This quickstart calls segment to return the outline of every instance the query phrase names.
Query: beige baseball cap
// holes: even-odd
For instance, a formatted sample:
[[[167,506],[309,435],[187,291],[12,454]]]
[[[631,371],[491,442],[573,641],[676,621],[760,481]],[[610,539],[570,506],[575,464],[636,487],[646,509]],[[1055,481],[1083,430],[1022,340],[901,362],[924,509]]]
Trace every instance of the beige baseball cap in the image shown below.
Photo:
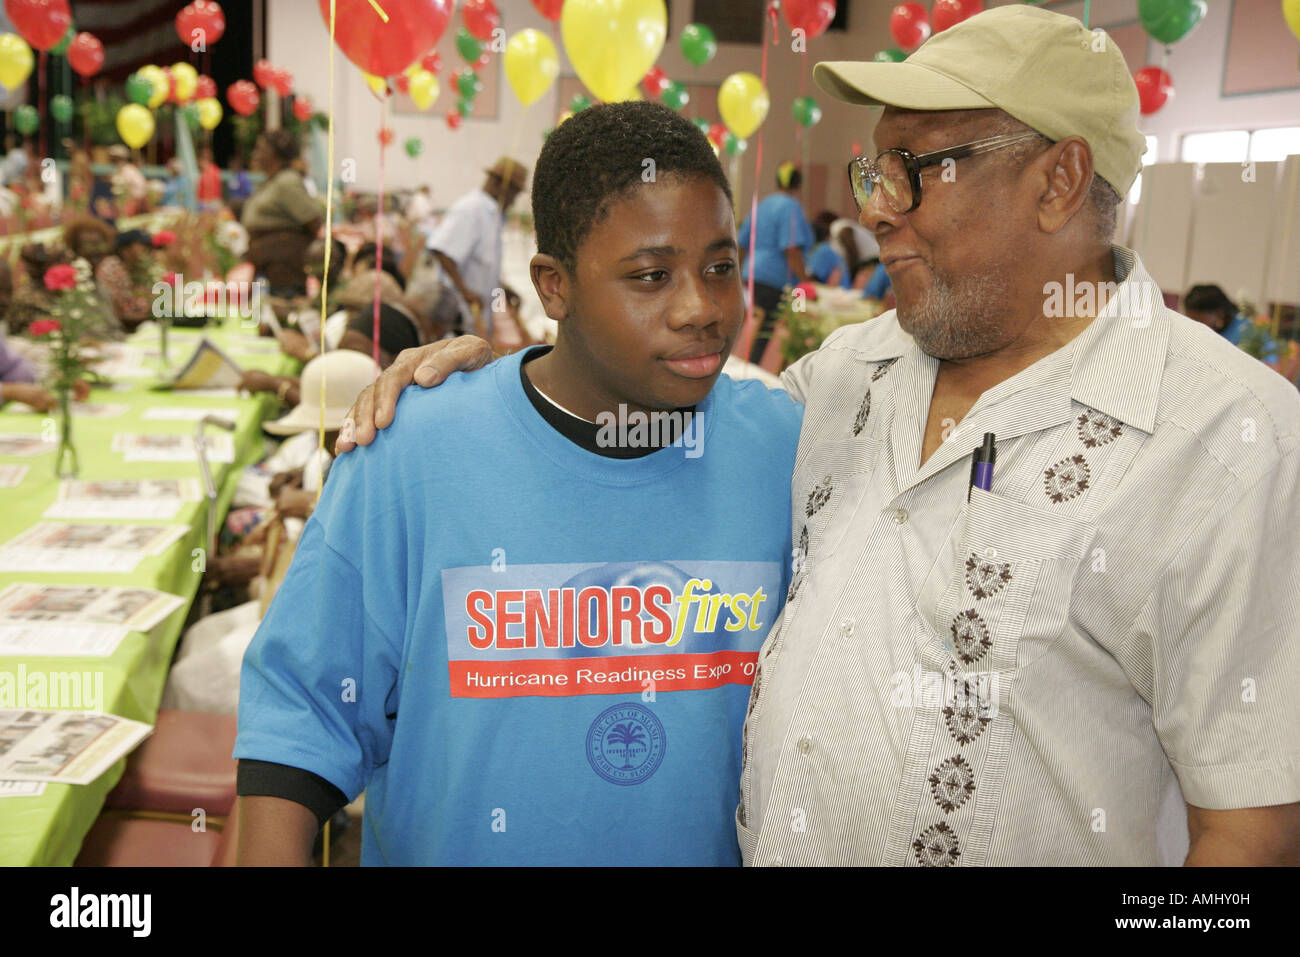
[[[1089,143],[1096,172],[1124,197],[1139,173],[1146,138],[1138,131],[1139,103],[1137,91],[1121,50],[1103,30],[1090,31],[1077,19],[1019,3],[983,11],[930,38],[902,62],[821,62],[815,66],[814,79],[825,92],[845,102],[920,110],[952,110],[999,108],[1053,141],[1077,134]]]

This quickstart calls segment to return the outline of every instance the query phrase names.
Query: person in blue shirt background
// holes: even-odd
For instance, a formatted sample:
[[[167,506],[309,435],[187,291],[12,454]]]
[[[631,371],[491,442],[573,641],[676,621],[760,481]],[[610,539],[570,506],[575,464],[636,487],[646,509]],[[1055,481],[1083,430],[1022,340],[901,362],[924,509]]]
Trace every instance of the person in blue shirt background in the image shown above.
[[[733,815],[741,772],[742,731],[760,647],[782,608],[791,578],[789,482],[802,411],[784,392],[719,375],[745,315],[730,188],[709,142],[692,123],[658,103],[626,102],[589,107],[551,132],[536,163],[532,196],[538,248],[529,272],[546,312],[559,326],[556,345],[513,354],[480,373],[451,375],[439,389],[408,389],[401,416],[374,443],[336,462],[289,571],[243,661],[239,710],[240,864],[307,863],[318,826],[364,789],[362,864],[583,865],[740,865]],[[657,159],[655,182],[640,179],[646,155]]]
[[[758,203],[756,213],[754,262],[747,262],[751,225],[749,218],[742,224],[738,238],[743,271],[742,278],[747,281],[752,267],[754,283],[754,306],[762,312],[759,329],[750,350],[749,362],[760,363],[776,323],[776,315],[784,288],[809,280],[805,259],[814,242],[813,230],[797,197],[803,176],[795,163],[787,162],[778,167],[776,177],[778,190]]]
[[[810,277],[823,284],[837,285],[846,289],[851,288],[851,276],[845,259],[830,241],[830,226],[838,217],[832,211],[824,211],[813,220],[812,227],[815,243],[808,257],[807,264],[807,272]]]
[[[1240,346],[1242,339],[1253,324],[1251,318],[1241,311],[1219,286],[1210,284],[1192,286],[1184,297],[1183,310],[1187,316],[1212,328],[1233,344]],[[1259,358],[1267,363],[1277,361],[1281,351],[1279,343],[1271,336],[1265,336]]]

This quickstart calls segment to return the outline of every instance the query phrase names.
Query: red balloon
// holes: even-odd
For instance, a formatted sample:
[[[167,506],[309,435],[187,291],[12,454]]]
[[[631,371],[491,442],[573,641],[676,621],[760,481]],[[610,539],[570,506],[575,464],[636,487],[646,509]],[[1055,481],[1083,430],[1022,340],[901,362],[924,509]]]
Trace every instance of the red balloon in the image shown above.
[[[176,14],[176,28],[182,43],[189,47],[198,39],[206,46],[216,43],[224,33],[226,25],[224,14],[219,4],[213,0],[194,0]]]
[[[302,96],[298,96],[294,98],[293,109],[294,116],[301,122],[306,122],[311,118],[314,112],[312,102],[308,97]]]
[[[214,98],[217,96],[217,87],[214,80],[209,76],[200,74],[197,80],[194,95],[195,99]]]
[[[252,76],[257,86],[264,90],[273,83],[276,68],[267,59],[263,58],[258,60],[253,67]]]
[[[653,99],[658,99],[662,92],[671,82],[669,78],[661,68],[654,65],[646,74],[642,82],[642,87],[647,96]]]
[[[260,103],[260,95],[255,84],[247,80],[239,80],[229,86],[227,92],[227,100],[229,104],[239,115],[248,116],[256,111]]]
[[[931,30],[925,9],[918,2],[905,2],[896,6],[891,13],[890,24],[891,37],[900,49],[909,52],[917,48],[929,37]]]
[[[335,35],[339,47],[350,60],[366,72],[376,76],[385,77],[397,74],[434,46],[446,28],[452,11],[453,0],[384,0],[382,5],[389,18],[386,23],[377,15],[368,0],[335,0],[336,18]],[[328,28],[330,0],[317,0],[321,14]]]
[[[536,10],[545,18],[552,21],[558,21],[561,15],[563,0],[532,0],[532,3]]]
[[[834,18],[836,11],[836,0],[785,0],[783,8],[786,19],[792,28],[803,30],[807,38],[811,39],[823,33]]]
[[[68,45],[67,56],[70,67],[81,76],[88,78],[99,72],[104,63],[104,50],[100,41],[90,33],[80,31]]]
[[[479,58],[469,64],[470,68],[476,73],[489,64],[490,60],[490,56],[488,52],[484,51]]]
[[[493,0],[466,0],[462,10],[462,20],[467,30],[477,39],[481,41],[490,40],[493,30],[500,26],[500,17]]]
[[[397,76],[395,82],[398,91],[405,94],[409,92],[410,77],[404,73]]]
[[[71,13],[67,0],[5,0],[5,10],[19,35],[37,50],[47,51],[59,44],[67,33],[72,20]]]
[[[1137,87],[1140,104],[1140,110],[1143,115],[1149,115],[1160,109],[1175,94],[1171,76],[1159,67],[1149,66],[1138,71],[1134,76],[1134,81]]]
[[[714,123],[709,127],[708,138],[721,148],[723,144],[728,131],[726,126],[721,123]]]
[[[984,7],[982,0],[935,0],[932,10],[932,17],[933,33],[938,33],[982,11]]]
[[[421,67],[428,72],[436,74],[441,70],[442,64],[440,54],[436,51],[431,51],[421,59]]]
[[[282,98],[286,98],[292,94],[293,90],[293,76],[291,72],[286,69],[280,68],[276,68],[273,73],[271,80],[271,84]]]
[[[446,116],[446,121],[449,128],[456,130],[460,128],[462,117],[458,110],[451,110]]]
[[[381,127],[378,134],[379,142],[385,147],[392,144],[395,135],[393,130],[388,127]]]

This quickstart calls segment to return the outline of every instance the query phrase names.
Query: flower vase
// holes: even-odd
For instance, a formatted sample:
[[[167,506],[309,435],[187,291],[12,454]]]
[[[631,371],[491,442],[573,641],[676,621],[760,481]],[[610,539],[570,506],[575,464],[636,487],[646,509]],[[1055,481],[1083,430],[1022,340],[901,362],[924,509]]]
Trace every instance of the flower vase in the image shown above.
[[[71,434],[72,422],[70,389],[59,389],[59,403],[61,418],[59,444],[56,459],[56,477],[61,478],[75,478],[80,471],[76,449]]]

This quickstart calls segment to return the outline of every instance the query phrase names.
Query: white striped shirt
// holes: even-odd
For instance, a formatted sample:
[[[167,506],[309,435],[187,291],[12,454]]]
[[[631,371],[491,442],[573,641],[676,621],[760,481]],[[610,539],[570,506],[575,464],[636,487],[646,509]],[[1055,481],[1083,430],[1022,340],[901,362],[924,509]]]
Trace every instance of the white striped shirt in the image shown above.
[[[806,408],[792,488],[797,573],[786,610],[763,646],[747,722],[738,832],[746,864],[1143,865],[1180,863],[1188,850],[1185,803],[1214,810],[1300,802],[1300,548],[1300,397],[1286,380],[1201,325],[1170,311],[1133,252],[1113,247],[1120,292],[1074,341],[985,392],[931,459],[917,467],[939,360],[922,353],[891,314],[838,331],[782,378]],[[993,489],[967,498],[971,453],[987,430],[998,437]]]

